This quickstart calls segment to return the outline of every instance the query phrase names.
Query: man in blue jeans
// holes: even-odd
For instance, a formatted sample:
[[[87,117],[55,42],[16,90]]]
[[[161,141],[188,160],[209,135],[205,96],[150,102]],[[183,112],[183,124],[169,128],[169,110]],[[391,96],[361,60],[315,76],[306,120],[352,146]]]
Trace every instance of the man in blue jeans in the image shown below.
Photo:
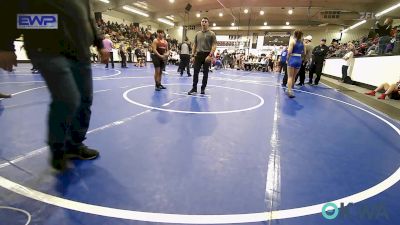
[[[93,93],[92,76],[89,46],[96,45],[104,64],[108,58],[108,53],[103,49],[102,40],[98,34],[90,9],[89,0],[54,1],[50,0],[18,0],[10,1],[0,0],[4,8],[2,14],[2,25],[5,32],[0,36],[0,68],[11,71],[13,66],[17,64],[13,43],[14,39],[23,34],[25,47],[33,65],[39,69],[50,91],[52,99],[48,117],[48,144],[51,151],[50,164],[57,170],[66,170],[69,159],[78,159],[87,160],[96,158],[100,153],[96,150],[92,149],[83,144],[90,122]],[[47,21],[47,23],[34,22],[35,16],[41,21]],[[29,23],[26,21],[34,21]]]

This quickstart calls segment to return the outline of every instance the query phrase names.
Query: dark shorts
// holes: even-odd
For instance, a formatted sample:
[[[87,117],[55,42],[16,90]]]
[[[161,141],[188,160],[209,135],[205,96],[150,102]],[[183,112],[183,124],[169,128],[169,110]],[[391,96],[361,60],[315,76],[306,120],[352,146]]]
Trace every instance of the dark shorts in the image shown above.
[[[390,98],[396,100],[400,100],[400,95],[399,91],[395,91],[390,94]]]
[[[154,54],[152,54],[151,57],[155,68],[161,68],[165,67],[165,61],[161,59],[157,56]]]

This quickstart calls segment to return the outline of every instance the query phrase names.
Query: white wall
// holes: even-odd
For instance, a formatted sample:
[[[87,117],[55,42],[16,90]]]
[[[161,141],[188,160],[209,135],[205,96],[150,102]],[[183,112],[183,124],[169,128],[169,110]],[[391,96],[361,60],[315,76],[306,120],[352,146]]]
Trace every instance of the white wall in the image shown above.
[[[175,39],[179,41],[177,42],[180,43],[182,42],[183,32],[183,27],[181,26],[176,26],[172,28],[170,28],[168,29],[168,33],[170,36],[170,37]]]
[[[395,69],[396,64],[400,61],[400,56],[387,56],[383,57],[367,57],[355,58],[354,66],[350,75],[353,81],[355,81],[374,86],[378,86],[383,83],[387,82],[390,83],[394,83],[400,80],[400,74],[397,69]],[[325,61],[325,65],[323,69],[323,73],[326,74],[341,78],[341,70],[344,60],[340,59],[328,59]]]

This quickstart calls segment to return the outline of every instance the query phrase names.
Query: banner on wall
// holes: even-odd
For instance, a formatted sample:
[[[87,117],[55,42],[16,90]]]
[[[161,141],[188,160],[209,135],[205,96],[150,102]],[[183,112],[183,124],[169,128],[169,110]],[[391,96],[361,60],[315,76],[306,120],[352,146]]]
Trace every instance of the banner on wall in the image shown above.
[[[217,47],[231,47],[238,48],[242,47],[244,48],[248,48],[249,44],[249,41],[217,41]]]
[[[289,32],[265,32],[264,37],[264,41],[263,46],[274,46],[288,45],[291,33]]]
[[[256,49],[257,48],[258,34],[257,33],[253,33],[252,42],[252,49]]]

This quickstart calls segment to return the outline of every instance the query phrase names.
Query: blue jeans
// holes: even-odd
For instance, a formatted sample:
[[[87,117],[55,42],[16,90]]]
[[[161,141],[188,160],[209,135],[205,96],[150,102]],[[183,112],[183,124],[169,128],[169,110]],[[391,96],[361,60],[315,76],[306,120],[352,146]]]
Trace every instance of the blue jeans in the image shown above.
[[[69,147],[78,146],[86,139],[86,134],[88,130],[91,114],[91,108],[93,97],[93,87],[92,72],[90,62],[90,58],[84,62],[70,59],[62,55],[56,54],[40,53],[36,52],[29,55],[34,65],[38,68],[46,82],[51,95],[52,100],[49,106],[48,125],[48,143],[52,151],[57,151],[64,150]]]
[[[391,37],[389,36],[383,36],[379,38],[379,43],[378,54],[381,55],[385,54],[386,52],[386,48],[389,43],[390,43]]]

